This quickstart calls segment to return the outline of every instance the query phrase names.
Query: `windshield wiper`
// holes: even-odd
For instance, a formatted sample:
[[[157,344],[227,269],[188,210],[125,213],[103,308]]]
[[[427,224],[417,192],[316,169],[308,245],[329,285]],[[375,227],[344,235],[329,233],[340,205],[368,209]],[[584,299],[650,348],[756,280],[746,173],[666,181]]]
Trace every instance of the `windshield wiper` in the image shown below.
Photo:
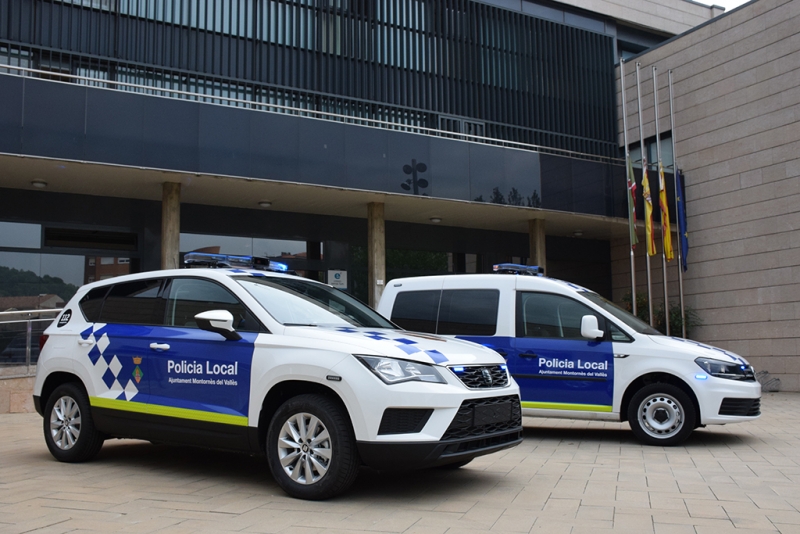
[[[283,323],[284,326],[300,326],[311,327],[315,327],[319,326],[318,324],[314,324],[296,323]]]

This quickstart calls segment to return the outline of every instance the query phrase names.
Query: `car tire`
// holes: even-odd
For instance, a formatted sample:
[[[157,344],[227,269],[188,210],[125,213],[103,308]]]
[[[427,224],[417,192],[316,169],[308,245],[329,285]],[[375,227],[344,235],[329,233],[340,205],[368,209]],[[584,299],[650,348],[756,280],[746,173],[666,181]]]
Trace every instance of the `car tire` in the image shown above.
[[[649,445],[672,446],[680,444],[689,436],[696,426],[696,408],[690,397],[682,390],[676,386],[665,383],[657,383],[645,386],[634,394],[628,407],[628,419],[631,429],[636,437],[643,443]]]
[[[292,497],[310,500],[321,500],[333,497],[347,490],[355,480],[360,464],[352,428],[347,412],[339,403],[323,395],[307,394],[292,398],[279,407],[272,419],[267,434],[266,449],[269,467],[275,480],[282,489]]]
[[[48,398],[44,412],[43,427],[46,444],[51,453],[58,461],[72,463],[82,462],[90,460],[97,455],[103,444],[105,437],[95,427],[92,416],[88,397],[82,387],[74,383],[66,383],[56,388]]]

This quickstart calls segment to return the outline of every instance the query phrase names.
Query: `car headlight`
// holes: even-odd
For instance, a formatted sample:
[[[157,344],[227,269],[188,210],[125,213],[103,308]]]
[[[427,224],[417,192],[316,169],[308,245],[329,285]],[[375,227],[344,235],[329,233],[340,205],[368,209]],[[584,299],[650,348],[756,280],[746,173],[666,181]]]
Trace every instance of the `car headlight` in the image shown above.
[[[715,377],[736,380],[755,380],[753,367],[750,365],[733,362],[724,361],[708,358],[701,357],[694,360],[707,374]]]
[[[385,357],[381,357],[361,355],[356,355],[356,358],[384,382],[387,384],[393,384],[411,381],[417,381],[433,383],[447,383],[435,368],[434,366],[416,362]]]

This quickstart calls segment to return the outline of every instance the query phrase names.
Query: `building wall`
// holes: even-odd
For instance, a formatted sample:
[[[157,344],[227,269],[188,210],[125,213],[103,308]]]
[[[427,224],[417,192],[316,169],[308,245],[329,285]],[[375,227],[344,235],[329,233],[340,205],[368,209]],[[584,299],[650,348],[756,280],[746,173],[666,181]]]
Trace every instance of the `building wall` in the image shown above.
[[[700,3],[684,0],[557,0],[561,3],[604,14],[613,18],[647,28],[674,34],[680,34],[711,19],[723,13],[724,9],[718,6],[707,6]]]
[[[800,47],[800,0],[757,0],[637,58],[642,67],[643,111],[645,138],[655,135],[651,66],[658,68],[660,130],[670,130],[666,71],[673,69],[674,84],[676,157],[686,176],[686,203],[690,244],[689,269],[685,276],[686,303],[697,311],[704,324],[692,337],[734,351],[748,358],[757,368],[781,379],[781,390],[800,391],[800,212]],[[615,295],[620,294],[630,268],[626,246],[613,248]],[[633,63],[626,66],[629,125],[638,125]],[[638,127],[631,127],[628,134],[638,140]]]
[[[35,411],[32,398],[33,394],[34,376],[13,378],[4,378],[0,372],[0,414],[9,413],[29,413]]]

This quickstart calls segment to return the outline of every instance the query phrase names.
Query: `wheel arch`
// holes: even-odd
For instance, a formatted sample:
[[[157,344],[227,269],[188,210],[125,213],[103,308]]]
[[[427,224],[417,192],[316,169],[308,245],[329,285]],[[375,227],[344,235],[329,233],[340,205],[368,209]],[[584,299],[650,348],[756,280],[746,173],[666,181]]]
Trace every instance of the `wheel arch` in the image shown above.
[[[50,396],[56,388],[66,383],[74,383],[80,387],[86,394],[86,388],[81,379],[75,374],[67,372],[54,372],[47,376],[44,382],[39,399],[39,407],[38,411],[40,415],[44,415],[44,409]]]
[[[269,424],[280,406],[293,397],[306,394],[318,394],[323,395],[331,399],[342,407],[350,418],[351,416],[343,400],[337,392],[328,386],[315,382],[299,380],[288,380],[274,385],[267,394],[262,402],[258,425],[258,445],[262,453],[266,451],[266,440]]]
[[[640,376],[629,384],[623,396],[620,409],[620,421],[628,421],[628,409],[632,398],[642,387],[653,384],[660,383],[664,383],[672,385],[680,389],[689,396],[693,404],[696,418],[696,425],[700,425],[701,416],[699,403],[697,397],[692,389],[685,381],[678,377],[669,373],[663,372],[654,372]]]

